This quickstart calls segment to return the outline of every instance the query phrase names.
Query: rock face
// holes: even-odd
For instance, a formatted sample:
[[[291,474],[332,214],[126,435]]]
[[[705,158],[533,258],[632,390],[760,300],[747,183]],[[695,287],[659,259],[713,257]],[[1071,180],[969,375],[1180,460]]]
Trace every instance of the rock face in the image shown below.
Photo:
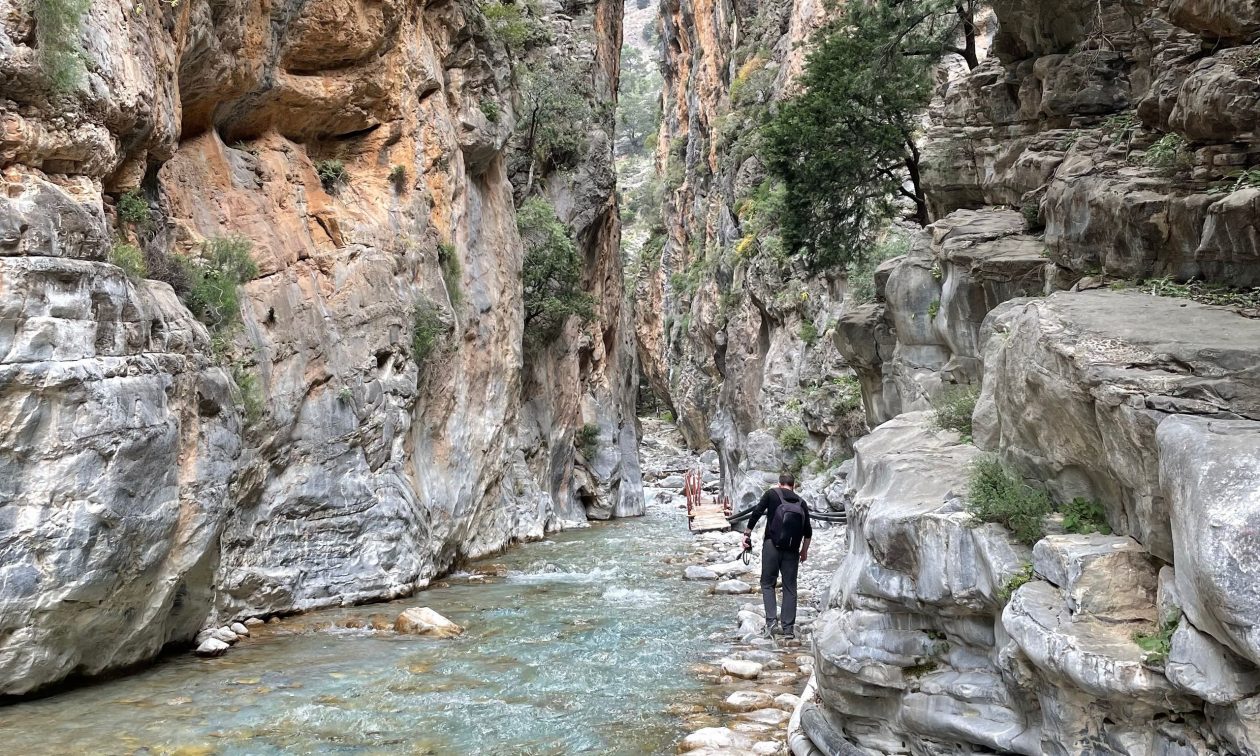
[[[670,0],[662,4],[664,107],[657,159],[664,200],[661,226],[639,261],[637,334],[642,368],[654,391],[669,404],[690,447],[714,447],[721,457],[723,484],[738,510],[751,505],[784,466],[799,469],[811,464],[830,473],[816,476],[807,496],[826,507],[824,491],[840,461],[851,454],[850,439],[865,431],[860,390],[828,335],[841,311],[843,284],[835,272],[814,274],[782,254],[775,236],[762,230],[774,204],[761,160],[755,155],[756,125],[774,100],[783,97],[804,52],[800,46],[824,11],[817,3],[769,2],[744,6],[726,2]]]
[[[1247,9],[1236,4],[1186,3],[1122,8],[1108,3],[994,3],[999,28],[992,59],[946,86],[924,141],[924,179],[935,222],[877,272],[875,303],[845,309],[835,335],[837,346],[861,379],[872,434],[860,442],[849,481],[851,550],[836,575],[815,648],[819,705],[800,724],[820,748],[858,747],[881,753],[1188,754],[1260,753],[1256,605],[1260,322],[1243,311],[1161,295],[1161,285],[1101,284],[1108,279],[1196,278],[1246,287],[1255,284],[1253,189],[1224,178],[1230,167],[1253,163],[1254,137],[1225,110],[1248,107],[1233,59],[1254,53]],[[1099,502],[1106,532],[1064,533],[1068,515],[1048,520],[1048,534],[1030,550],[997,524],[976,525],[966,512],[969,462],[987,452],[1064,508],[1074,500]],[[978,390],[971,442],[933,429],[927,410],[942,394],[968,384]],[[1186,140],[1179,168],[1157,168],[1142,157],[1164,131]],[[1238,40],[1239,44],[1188,63],[1179,51],[1201,49],[1200,35]],[[1105,51],[1089,40],[1110,39]]]
[[[283,9],[203,0],[177,4],[91,3],[67,41],[45,39],[27,8],[10,8],[0,26],[4,195],[0,200],[0,477],[3,629],[0,633],[0,694],[21,694],[70,675],[91,675],[144,660],[209,623],[405,595],[451,564],[587,518],[634,515],[643,507],[633,406],[636,352],[617,250],[618,225],[611,158],[611,100],[616,87],[621,4],[603,1],[537,8],[528,20],[547,44],[509,53],[475,2],[412,6],[324,0]],[[594,297],[594,319],[572,320],[552,343],[526,347],[522,311],[522,252],[514,207],[529,194],[545,196],[570,230],[584,264],[582,288]],[[518,128],[521,79],[510,68],[553,55],[573,62],[585,114],[572,122],[581,158],[533,165]],[[208,330],[189,311],[174,256],[241,238],[260,274],[241,288],[240,327]],[[132,244],[156,281],[110,264]],[[431,313],[434,347],[424,356],[415,347],[421,312]],[[575,449],[575,432],[594,427],[594,443]]]

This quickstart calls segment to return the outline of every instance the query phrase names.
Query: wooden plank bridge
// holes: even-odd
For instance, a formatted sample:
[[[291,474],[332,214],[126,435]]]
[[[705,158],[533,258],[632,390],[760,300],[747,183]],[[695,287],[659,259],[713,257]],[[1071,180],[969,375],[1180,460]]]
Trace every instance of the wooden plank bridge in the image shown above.
[[[687,502],[687,512],[689,529],[694,533],[731,530],[730,522],[726,519],[732,514],[732,503],[719,486],[705,486],[701,472],[693,469],[686,472],[684,480],[684,491]]]

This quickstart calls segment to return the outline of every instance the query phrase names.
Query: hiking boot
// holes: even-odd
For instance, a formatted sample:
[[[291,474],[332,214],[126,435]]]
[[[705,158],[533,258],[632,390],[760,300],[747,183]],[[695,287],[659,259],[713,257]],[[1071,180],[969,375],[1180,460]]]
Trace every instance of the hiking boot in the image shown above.
[[[777,620],[770,620],[766,622],[765,632],[765,636],[771,638],[776,635],[781,635],[783,631],[779,621]]]
[[[789,626],[779,628],[782,635],[782,639],[786,642],[796,641],[795,631],[793,627]]]

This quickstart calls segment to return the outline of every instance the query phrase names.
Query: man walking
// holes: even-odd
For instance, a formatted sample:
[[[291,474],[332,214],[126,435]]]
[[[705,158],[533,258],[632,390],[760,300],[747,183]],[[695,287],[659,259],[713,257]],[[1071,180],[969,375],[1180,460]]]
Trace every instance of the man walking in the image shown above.
[[[795,482],[793,474],[785,473],[779,476],[779,485],[766,490],[752,513],[744,541],[745,549],[751,548],[751,534],[763,514],[767,521],[761,554],[762,568],[760,585],[764,604],[767,630],[770,634],[781,632],[785,640],[793,640],[797,598],[797,575],[799,563],[806,561],[813,532],[806,504],[794,491]],[[782,612],[780,616],[776,611],[775,585],[781,575],[782,581]]]

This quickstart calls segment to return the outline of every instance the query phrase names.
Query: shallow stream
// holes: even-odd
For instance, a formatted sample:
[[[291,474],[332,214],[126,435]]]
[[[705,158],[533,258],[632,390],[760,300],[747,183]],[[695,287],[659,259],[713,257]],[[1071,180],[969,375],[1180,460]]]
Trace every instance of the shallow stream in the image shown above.
[[[0,751],[27,754],[269,754],[292,753],[388,754],[622,754],[671,753],[686,729],[677,712],[702,699],[704,685],[688,667],[710,657],[728,635],[737,599],[704,597],[709,585],[681,581],[682,569],[662,560],[690,549],[691,539],[678,509],[650,506],[646,517],[600,524],[516,548],[403,601],[308,614],[262,628],[218,660],[175,655],[140,673],[0,709]],[[430,606],[468,629],[453,640],[435,640],[350,628],[376,613],[390,620],[409,606]]]

